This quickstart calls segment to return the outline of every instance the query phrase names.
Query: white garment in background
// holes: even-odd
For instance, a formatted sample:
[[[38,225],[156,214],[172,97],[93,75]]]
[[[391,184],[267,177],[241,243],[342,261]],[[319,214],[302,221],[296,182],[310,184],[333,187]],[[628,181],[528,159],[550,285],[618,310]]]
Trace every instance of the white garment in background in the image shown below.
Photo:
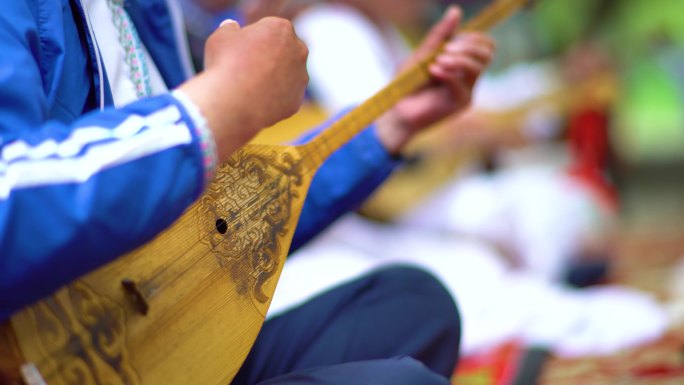
[[[552,95],[563,87],[557,66],[549,62],[528,62],[515,65],[503,71],[496,73],[485,73],[478,81],[474,89],[472,105],[475,109],[491,113],[504,112],[514,109],[544,97]],[[523,132],[528,140],[535,142],[547,140],[556,135],[562,127],[562,120],[557,108],[550,105],[535,108],[528,113],[523,124]]]
[[[299,36],[309,47],[308,69],[310,80],[310,89],[317,103],[333,114],[345,108],[361,103],[381,89],[391,81],[398,67],[411,51],[407,44],[396,28],[388,24],[380,29],[355,8],[342,4],[321,3],[305,10],[292,21]]]
[[[382,266],[394,264],[404,264],[423,268],[436,276],[457,301],[462,319],[462,352],[466,355],[491,348],[512,340],[551,348],[557,354],[569,357],[585,355],[608,354],[658,338],[666,329],[670,321],[662,307],[649,295],[623,287],[613,286],[578,291],[565,288],[527,272],[509,270],[496,253],[480,242],[456,238],[451,235],[418,228],[382,225],[351,214],[334,225],[314,241],[291,256],[286,263],[268,314],[269,319],[323,292]]]
[[[585,242],[604,231],[605,215],[586,187],[566,175],[553,165],[545,164],[527,165],[520,167],[510,167],[491,174],[476,174],[463,177],[448,184],[400,218],[399,222],[405,225],[478,238],[504,247],[515,255],[520,268],[545,280],[554,281],[561,279],[567,265]]]

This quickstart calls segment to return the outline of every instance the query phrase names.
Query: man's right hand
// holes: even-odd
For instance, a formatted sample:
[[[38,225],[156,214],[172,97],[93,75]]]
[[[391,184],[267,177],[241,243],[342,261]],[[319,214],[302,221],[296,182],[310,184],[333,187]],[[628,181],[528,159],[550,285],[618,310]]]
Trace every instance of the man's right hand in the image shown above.
[[[199,107],[214,135],[217,145],[219,161],[226,160],[230,154],[249,140],[260,130],[270,126],[294,114],[300,108],[308,81],[306,62],[308,51],[304,44],[296,35],[290,21],[278,18],[267,18],[242,29],[234,22],[226,22],[209,37],[205,49],[205,71],[183,84],[179,88]]]

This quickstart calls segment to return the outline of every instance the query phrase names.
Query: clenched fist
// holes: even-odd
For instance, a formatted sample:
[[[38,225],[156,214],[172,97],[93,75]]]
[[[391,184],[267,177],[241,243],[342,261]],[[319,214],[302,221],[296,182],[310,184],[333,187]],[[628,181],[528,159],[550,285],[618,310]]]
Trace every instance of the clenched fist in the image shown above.
[[[224,160],[236,149],[253,137],[258,131],[294,114],[301,105],[308,80],[306,69],[307,48],[296,35],[290,21],[278,18],[267,18],[242,29],[236,22],[227,21],[209,37],[205,49],[205,71],[182,85],[180,89],[196,103],[206,118],[216,140],[219,160]]]

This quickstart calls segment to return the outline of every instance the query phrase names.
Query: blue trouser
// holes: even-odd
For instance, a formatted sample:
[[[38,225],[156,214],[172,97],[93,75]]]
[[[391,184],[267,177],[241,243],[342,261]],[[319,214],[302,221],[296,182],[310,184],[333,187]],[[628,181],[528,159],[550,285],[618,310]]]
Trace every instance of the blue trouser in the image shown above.
[[[460,321],[456,307],[450,295],[436,279],[421,270],[405,267],[395,267],[381,270],[327,292],[299,307],[266,322],[251,352],[232,385],[277,384],[424,384],[447,385],[457,360],[460,336]]]

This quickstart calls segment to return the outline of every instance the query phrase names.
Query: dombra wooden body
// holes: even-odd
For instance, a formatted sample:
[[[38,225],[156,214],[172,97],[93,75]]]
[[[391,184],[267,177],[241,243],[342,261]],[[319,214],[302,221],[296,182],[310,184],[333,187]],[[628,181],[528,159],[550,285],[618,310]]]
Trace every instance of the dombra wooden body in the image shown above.
[[[426,84],[430,79],[427,68],[436,53],[401,75],[387,87],[329,127],[310,142],[300,146],[247,145],[235,153],[230,161],[220,167],[216,178],[207,191],[174,225],[148,244],[83,277],[36,304],[23,309],[0,329],[0,384],[99,385],[144,385],[228,384],[240,368],[262,325],[286,257],[307,192],[316,170],[336,150],[403,98]],[[518,8],[526,0],[499,0],[465,26],[463,30],[482,30],[501,20]]]

